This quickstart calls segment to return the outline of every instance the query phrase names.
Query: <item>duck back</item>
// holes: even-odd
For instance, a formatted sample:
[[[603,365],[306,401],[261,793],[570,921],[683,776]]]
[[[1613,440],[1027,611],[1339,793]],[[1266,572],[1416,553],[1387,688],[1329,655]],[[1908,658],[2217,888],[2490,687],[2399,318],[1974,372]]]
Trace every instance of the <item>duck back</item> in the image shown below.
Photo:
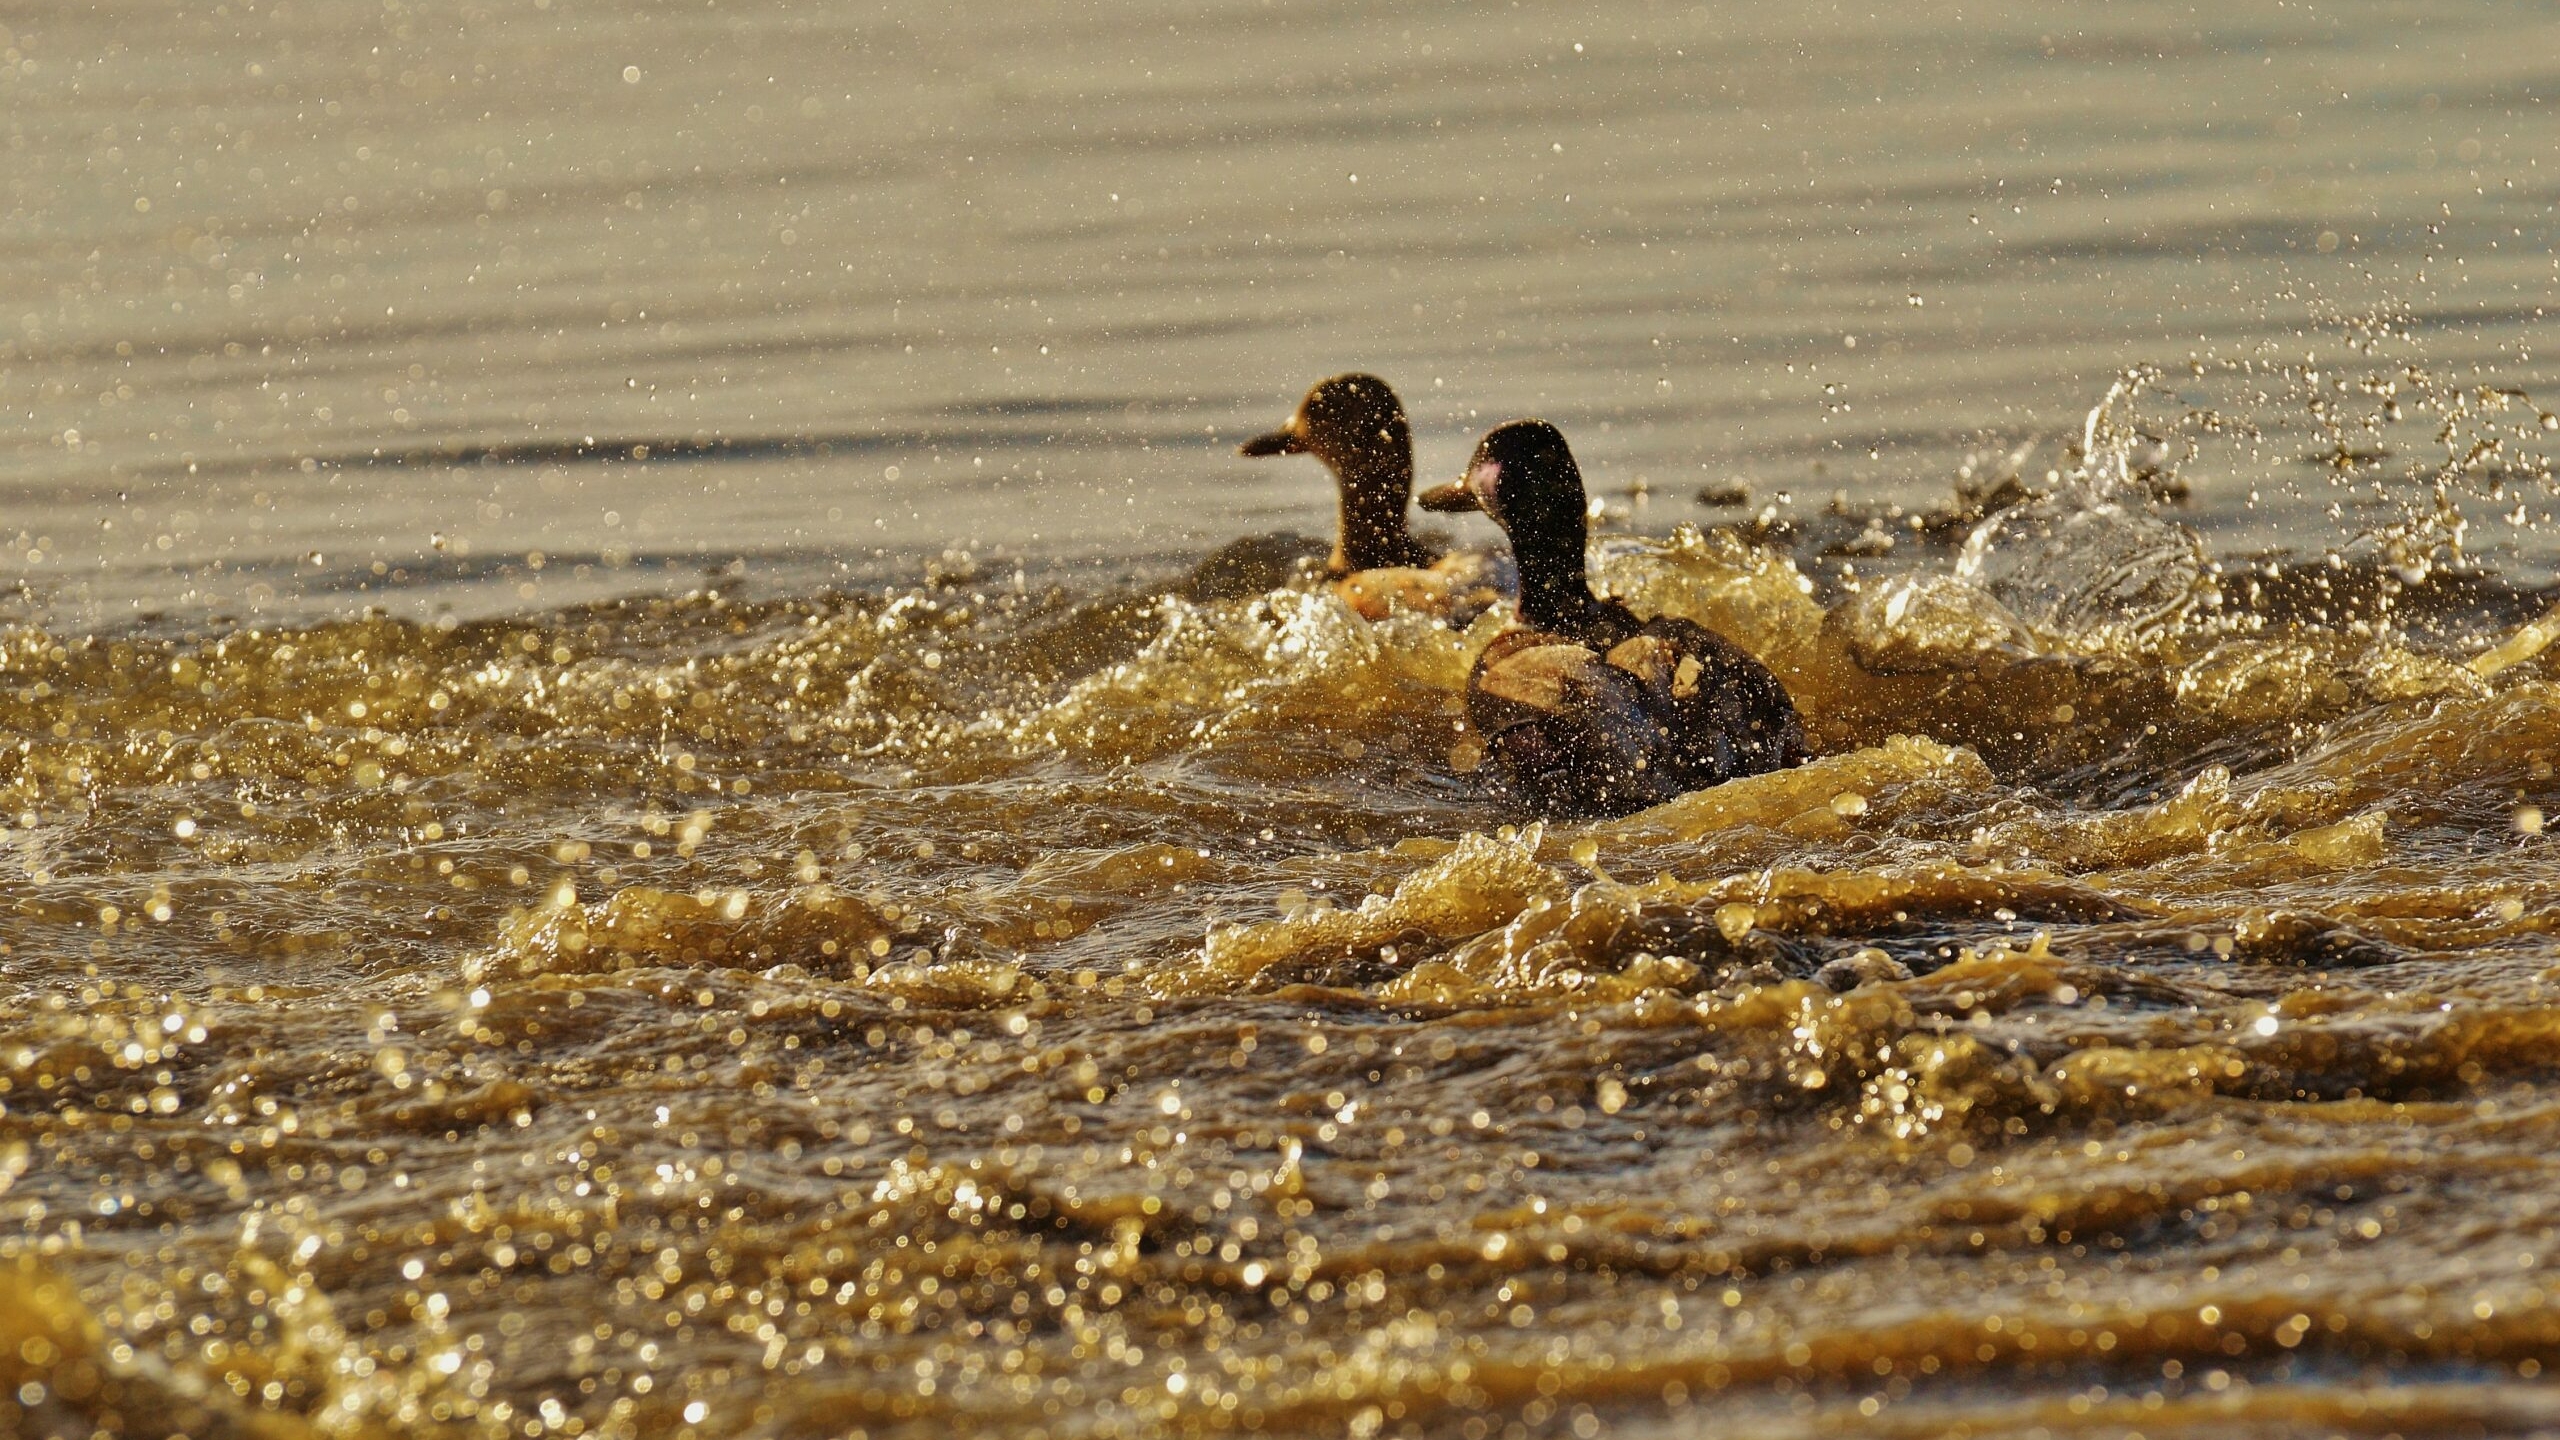
[[[1677,617],[1641,621],[1622,607],[1607,603],[1575,634],[1529,628],[1507,632],[1486,649],[1470,675],[1468,715],[1515,793],[1544,814],[1622,815],[1731,778],[1797,765],[1808,753],[1801,720],[1783,686],[1761,662],[1716,633]]]
[[[1341,574],[1335,581],[1335,591],[1354,611],[1373,621],[1384,619],[1398,609],[1440,618],[1454,628],[1463,629],[1499,600],[1516,596],[1518,588],[1516,570],[1506,558],[1468,551],[1453,551],[1424,566],[1380,567]]]

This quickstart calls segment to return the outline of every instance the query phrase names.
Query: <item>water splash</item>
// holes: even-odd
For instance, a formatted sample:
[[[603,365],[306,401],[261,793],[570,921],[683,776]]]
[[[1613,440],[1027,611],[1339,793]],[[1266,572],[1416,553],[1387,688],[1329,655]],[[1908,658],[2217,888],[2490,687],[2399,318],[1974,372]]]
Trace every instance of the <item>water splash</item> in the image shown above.
[[[2032,628],[2059,643],[2083,649],[2145,648],[2217,598],[2202,540],[2192,528],[2155,513],[2147,486],[2170,470],[2173,446],[2133,423],[2133,403],[2156,378],[2156,371],[2141,367],[2122,374],[2085,420],[2078,465],[2051,493],[1991,515],[1968,536],[1955,567],[1956,578],[1985,588]]]

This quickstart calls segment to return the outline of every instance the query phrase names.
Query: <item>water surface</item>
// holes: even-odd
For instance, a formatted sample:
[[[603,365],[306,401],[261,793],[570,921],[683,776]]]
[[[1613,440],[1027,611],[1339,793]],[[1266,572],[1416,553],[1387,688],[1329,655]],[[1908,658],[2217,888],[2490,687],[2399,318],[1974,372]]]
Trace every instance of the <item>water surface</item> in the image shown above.
[[[0,1372],[25,1435],[1452,1435],[2437,1433],[2550,1429],[2560,915],[2542,817],[2560,801],[2550,528],[2560,21],[2547,6],[1939,8],[1088,6],[1071,14],[720,4],[234,2],[0,15]],[[1491,786],[1458,702],[1469,660],[1504,622],[1363,621],[1287,566],[1194,568],[1231,538],[1323,529],[1331,496],[1309,463],[1235,458],[1317,376],[1359,365],[1403,389],[1434,478],[1491,422],[1537,412],[1566,428],[1594,484],[1604,589],[1717,627],[1772,663],[1804,706],[1820,758],[1606,824],[1533,825]]]

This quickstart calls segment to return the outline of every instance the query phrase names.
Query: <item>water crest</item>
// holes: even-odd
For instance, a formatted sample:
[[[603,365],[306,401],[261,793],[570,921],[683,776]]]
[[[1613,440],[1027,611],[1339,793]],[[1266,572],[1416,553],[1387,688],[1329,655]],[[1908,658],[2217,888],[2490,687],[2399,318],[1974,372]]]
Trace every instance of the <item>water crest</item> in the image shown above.
[[[6,1206],[38,1244],[7,1274],[12,1349],[52,1416],[468,1434],[527,1423],[642,1434],[693,1421],[767,1434],[1463,1427],[1487,1409],[1565,1425],[1567,1397],[1636,1427],[1711,1397],[1781,1428],[1874,1393],[1940,1406],[2004,1375],[2307,1399],[2360,1366],[2422,1361],[2477,1380],[2544,1353],[2540,1271],[2433,1244],[2457,1215],[2524,1252],[2553,1220],[2540,1174],[2552,868],[2538,837],[2560,722],[2539,596],[2450,590],[2428,627],[2389,625],[2443,583],[2343,558],[2329,569],[2339,625],[2215,571],[2129,463],[2128,382],[2091,419],[2075,474],[1980,524],[1959,555],[1829,596],[1787,553],[1700,529],[1597,547],[1604,589],[1715,626],[1768,657],[1804,703],[1822,758],[1599,825],[1521,826],[1471,755],[1457,690],[1502,614],[1457,633],[1417,615],[1363,622],[1312,578],[1218,599],[1189,579],[1094,590],[950,565],[908,586],[763,600],[715,589],[504,622],[62,634],[22,621],[6,635],[8,926]]]

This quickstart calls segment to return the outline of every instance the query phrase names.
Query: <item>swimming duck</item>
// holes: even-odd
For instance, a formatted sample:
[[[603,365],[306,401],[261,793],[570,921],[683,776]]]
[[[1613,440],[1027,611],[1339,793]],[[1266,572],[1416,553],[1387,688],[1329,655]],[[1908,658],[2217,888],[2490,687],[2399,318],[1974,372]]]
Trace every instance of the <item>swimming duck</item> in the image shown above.
[[[1335,477],[1338,497],[1338,538],[1325,568],[1345,602],[1368,619],[1383,619],[1395,608],[1419,610],[1463,623],[1515,585],[1500,559],[1468,551],[1446,554],[1412,534],[1407,519],[1414,475],[1411,432],[1403,407],[1390,385],[1375,376],[1351,372],[1315,384],[1283,427],[1242,443],[1238,453],[1250,457],[1308,453],[1323,462]]]
[[[1520,574],[1522,625],[1494,639],[1470,673],[1466,701],[1470,720],[1515,791],[1543,813],[1621,815],[1727,779],[1796,765],[1808,755],[1802,722],[1784,686],[1768,668],[1732,642],[1690,621],[1666,616],[1643,621],[1621,604],[1594,596],[1586,579],[1587,505],[1582,477],[1562,435],[1547,422],[1520,419],[1486,433],[1460,481],[1425,494],[1423,506],[1436,511],[1482,510],[1506,532]]]

